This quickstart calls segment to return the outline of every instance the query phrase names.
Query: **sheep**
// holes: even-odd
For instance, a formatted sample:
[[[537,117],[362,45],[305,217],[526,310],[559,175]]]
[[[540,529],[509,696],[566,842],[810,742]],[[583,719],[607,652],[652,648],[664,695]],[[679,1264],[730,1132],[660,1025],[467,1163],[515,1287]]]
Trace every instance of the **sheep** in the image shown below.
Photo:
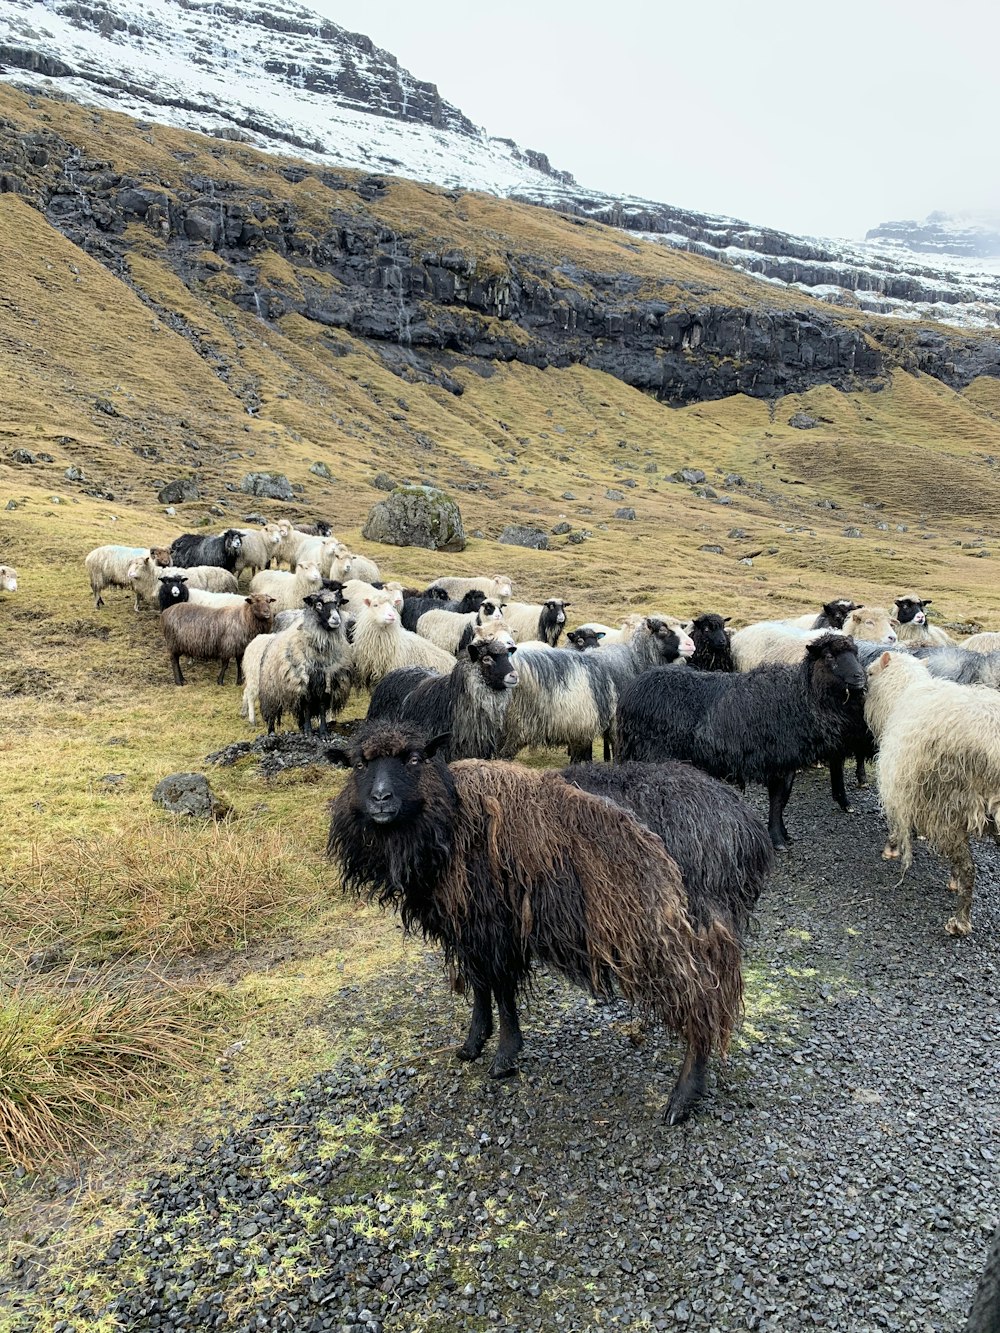
[[[899,640],[908,645],[949,646],[953,641],[946,632],[935,626],[930,625],[926,612],[933,599],[922,599],[913,594],[905,594],[897,597],[893,605],[892,613],[899,622]]]
[[[276,570],[261,571],[252,578],[249,587],[251,593],[259,592],[268,594],[274,599],[277,610],[298,609],[307,595],[318,591],[322,588],[323,578],[318,565],[310,561],[303,561],[298,564],[294,573]]]
[[[978,653],[987,653],[1000,652],[1000,632],[991,632],[987,631],[975,634],[961,641],[960,647],[965,650]]]
[[[242,539],[242,544],[236,560],[234,571],[237,579],[244,569],[250,569],[252,578],[257,571],[269,569],[271,561],[275,556],[280,540],[277,533],[267,529],[244,529],[239,529]]]
[[[568,646],[580,652],[599,649],[606,636],[606,630],[598,629],[588,625],[568,632],[566,637]]]
[[[188,568],[164,567],[157,563],[153,552],[149,551],[131,562],[127,571],[128,582],[135,592],[137,604],[143,600],[150,604],[158,602],[161,610],[164,604],[160,593],[161,579],[166,577],[183,578],[189,589],[199,588],[207,591],[233,593],[238,591],[237,579],[232,573],[217,566],[196,566]]]
[[[469,758],[492,759],[498,755],[506,712],[519,678],[512,659],[516,649],[508,640],[486,637],[473,640],[446,677],[414,666],[390,672],[373,690],[367,720],[410,721],[432,735],[448,733],[443,752],[448,761]]]
[[[1000,810],[1000,700],[994,691],[930,677],[925,664],[910,655],[885,653],[870,667],[866,719],[879,744],[878,788],[889,837],[882,855],[887,860],[900,858],[904,875],[912,863],[914,833],[927,838],[931,848],[950,862],[949,888],[958,894],[957,912],[944,924],[948,934],[966,936],[972,931],[971,911],[975,882],[975,868],[969,845],[970,836],[1000,838],[997,821]]]
[[[594,737],[602,736],[606,761],[615,745],[614,722],[618,697],[629,681],[650,667],[675,661],[683,654],[677,632],[657,617],[644,618],[628,642],[586,653],[539,644],[519,645],[518,658],[519,686],[508,710],[502,751],[503,757],[513,757],[521,748],[566,746],[572,763],[592,758]]]
[[[343,544],[338,542],[327,572],[330,578],[345,582],[350,578],[361,579],[371,583],[378,582],[381,577],[377,564],[367,557],[351,551]]]
[[[959,647],[941,647],[917,646],[911,650],[911,655],[922,661],[932,677],[949,680],[962,685],[982,685],[995,689],[1000,688],[1000,652],[990,653],[974,653]]]
[[[354,647],[356,676],[361,685],[370,689],[392,670],[407,666],[422,666],[448,674],[454,665],[454,658],[428,641],[402,627],[395,601],[395,593],[388,589],[373,591],[356,601],[352,594],[350,601],[355,610],[351,639]]]
[[[16,592],[18,587],[17,580],[17,571],[12,565],[0,564],[0,592]]]
[[[313,523],[300,524],[295,530],[307,535],[321,536],[325,538],[332,537],[332,526],[328,521],[322,520],[318,520]]]
[[[517,642],[538,641],[555,647],[564,629],[566,619],[565,610],[570,604],[559,598],[551,598],[541,604],[530,604],[513,601],[506,601],[504,613],[505,619]]]
[[[861,604],[854,603],[850,598],[838,598],[825,603],[818,614],[808,613],[782,622],[803,629],[827,629],[842,630],[845,619],[850,612],[860,608]]]
[[[235,574],[237,561],[242,547],[243,535],[238,529],[229,529],[216,536],[200,536],[193,534],[183,534],[174,540],[170,549],[172,564],[176,567],[184,568],[206,565],[215,565]]]
[[[835,632],[826,631],[807,644],[804,660],[796,666],[770,664],[735,674],[654,669],[641,675],[623,691],[617,710],[617,759],[659,762],[669,759],[687,760],[715,777],[767,785],[769,797],[769,831],[774,848],[785,852],[790,841],[782,818],[798,768],[842,756],[860,722],[866,678],[853,641]]]
[[[328,570],[340,544],[335,537],[329,536],[308,534],[292,526],[288,519],[280,519],[276,525],[281,535],[276,551],[276,560],[288,563],[290,570],[294,572],[298,564],[308,560],[315,563],[323,570]]]
[[[688,665],[697,670],[731,672],[735,670],[729,632],[724,628],[730,618],[713,613],[703,613],[686,625],[686,630],[694,643],[695,651],[688,659]]]
[[[102,593],[104,589],[114,586],[130,589],[129,569],[133,561],[148,554],[148,549],[116,545],[104,545],[90,551],[84,560],[94,598],[95,609],[99,609],[105,605]],[[134,610],[140,610],[140,598],[136,591],[134,599]]]
[[[218,660],[221,665],[217,683],[223,685],[230,658],[235,659],[237,666],[237,684],[242,684],[242,658],[248,644],[256,635],[271,632],[274,598],[256,592],[243,599],[243,605],[219,608],[193,605],[190,601],[170,606],[162,612],[160,619],[165,643],[171,662],[175,684],[182,687],[185,683],[179,661],[181,654],[201,660]]]
[[[415,596],[404,596],[401,617],[404,628],[416,632],[417,623],[424,613],[430,611],[449,611],[464,615],[477,611],[480,605],[487,600],[485,595],[479,590],[467,592],[459,599],[448,599],[442,590],[428,590]]]
[[[452,599],[460,599],[466,592],[479,591],[494,600],[505,601],[512,597],[515,586],[510,578],[500,573],[487,577],[454,577],[448,576],[435,579],[428,587],[428,593],[433,587],[445,590]]]
[[[699,926],[676,863],[659,838],[621,807],[567,784],[560,776],[505,763],[464,760],[447,767],[440,754],[442,737],[428,739],[411,724],[377,723],[365,728],[349,748],[328,750],[330,760],[351,766],[349,778],[332,805],[326,855],[339,863],[342,888],[398,909],[404,925],[437,939],[455,978],[473,991],[474,1005],[468,1034],[456,1055],[466,1061],[479,1058],[493,1029],[493,998],[500,1017],[500,1038],[489,1072],[495,1079],[513,1075],[523,1042],[516,1001],[530,983],[533,963],[548,965],[601,1000],[619,992],[647,1020],[657,1020],[685,1039],[685,1058],[665,1111],[668,1125],[687,1119],[703,1091],[707,1061],[713,1048],[724,1054],[742,1009],[741,948],[730,924],[707,903],[708,926]]]
[[[416,626],[416,633],[434,643],[443,650],[455,656],[468,645],[477,627],[491,624],[502,625],[505,632],[511,632],[500,605],[490,600],[484,600],[478,609],[466,614],[444,610],[431,610],[421,615]]]
[[[284,712],[293,712],[303,735],[312,735],[312,718],[318,718],[319,735],[327,736],[327,713],[339,713],[347,703],[352,687],[352,651],[343,634],[337,594],[322,591],[305,597],[303,617],[296,625],[277,634],[259,636],[263,643],[255,682],[251,684],[249,666],[245,671],[244,705],[252,721],[254,701],[259,702],[260,715],[272,735]]]
[[[738,631],[732,636],[731,645],[733,658],[738,670],[746,671],[764,664],[778,664],[795,665],[803,660],[808,645],[831,631],[821,629],[805,630],[781,621],[765,621],[752,624]],[[872,642],[894,644],[897,639],[898,622],[884,608],[855,608],[845,618],[842,634]]]

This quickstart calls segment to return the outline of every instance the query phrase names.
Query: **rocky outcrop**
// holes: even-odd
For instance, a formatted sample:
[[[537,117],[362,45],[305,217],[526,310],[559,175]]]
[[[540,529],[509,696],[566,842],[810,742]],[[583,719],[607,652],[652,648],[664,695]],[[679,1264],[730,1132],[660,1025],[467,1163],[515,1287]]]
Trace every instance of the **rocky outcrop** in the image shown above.
[[[657,299],[638,276],[551,263],[528,253],[507,254],[484,261],[455,248],[435,248],[395,233],[357,203],[377,199],[386,186],[379,176],[339,177],[316,167],[313,188],[326,191],[323,230],[301,219],[292,203],[245,191],[228,180],[181,174],[168,189],[89,158],[48,130],[22,136],[0,120],[0,188],[16,189],[34,202],[59,230],[128,281],[127,257],[138,223],[165,245],[164,257],[184,283],[196,288],[225,264],[228,300],[268,321],[293,312],[330,329],[342,329],[379,347],[391,369],[404,378],[424,379],[459,394],[463,386],[449,372],[455,365],[518,361],[540,368],[586,364],[674,406],[741,393],[768,399],[827,383],[840,388],[879,383],[892,363],[926,372],[959,389],[979,374],[1000,374],[1000,345],[995,340],[891,323],[859,325],[808,302],[798,309],[770,303],[766,287],[752,306],[737,306],[691,289]],[[260,257],[269,251],[282,257],[294,270],[295,282],[270,283]],[[224,379],[227,370],[176,314],[157,310],[194,344]],[[295,165],[296,181],[311,173]]]

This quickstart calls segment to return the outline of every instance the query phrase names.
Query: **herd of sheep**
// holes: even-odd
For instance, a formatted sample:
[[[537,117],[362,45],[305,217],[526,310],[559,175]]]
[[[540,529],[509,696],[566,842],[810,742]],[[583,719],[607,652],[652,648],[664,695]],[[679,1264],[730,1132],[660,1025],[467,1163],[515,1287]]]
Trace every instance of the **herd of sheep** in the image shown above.
[[[516,601],[509,577],[440,577],[421,589],[382,580],[376,563],[346,548],[323,523],[298,529],[284,519],[261,528],[179,536],[169,548],[98,547],[85,558],[96,607],[109,586],[130,588],[137,607],[157,605],[175,682],[183,685],[182,657],[218,661],[220,685],[232,660],[243,688],[242,715],[273,732],[287,714],[307,733],[317,726],[321,735],[355,690],[370,691],[368,719],[415,724],[429,735],[448,733],[441,752],[445,761],[511,759],[527,747],[565,748],[572,763],[588,761],[599,738],[606,762],[687,760],[716,778],[768,788],[768,831],[775,850],[788,848],[785,811],[797,771],[815,764],[829,765],[833,800],[850,809],[843,765],[853,759],[859,785],[866,785],[865,761],[880,752],[879,789],[890,831],[883,855],[910,863],[913,833],[925,836],[950,863],[958,908],[946,925],[951,934],[969,933],[974,876],[968,836],[997,833],[996,812],[1000,804],[1000,634],[977,634],[958,645],[929,621],[930,599],[901,594],[887,610],[840,598],[797,618],[759,622],[734,631],[722,615],[707,612],[686,623],[666,614],[626,616],[616,627],[588,622],[566,633],[569,602],[558,596],[534,603]]]

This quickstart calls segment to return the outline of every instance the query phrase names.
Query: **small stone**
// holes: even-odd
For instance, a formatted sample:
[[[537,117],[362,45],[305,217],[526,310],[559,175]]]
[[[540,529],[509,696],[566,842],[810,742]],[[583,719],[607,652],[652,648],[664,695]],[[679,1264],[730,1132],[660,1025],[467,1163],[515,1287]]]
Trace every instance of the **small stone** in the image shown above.
[[[848,526],[843,529],[843,536],[849,538],[861,538],[863,534],[862,534],[861,530],[855,527]]]
[[[165,509],[165,515],[172,517],[176,516],[176,509],[172,504]]]
[[[567,539],[568,543],[573,544],[581,544],[591,536],[590,532],[586,530],[578,530],[570,533]]]
[[[109,416],[114,417],[119,415],[118,411],[114,404],[108,399],[103,397],[98,397],[94,403],[94,407],[99,411]]]
[[[24,447],[12,450],[10,456],[11,460],[16,463],[27,464],[34,464],[37,460],[36,455]]]
[[[396,488],[397,482],[387,473],[383,471],[376,474],[371,483],[374,488],[385,491],[391,491]]]
[[[796,412],[788,421],[789,426],[798,429],[811,429],[816,427],[820,424],[818,420],[806,413],[800,412]]]
[[[219,819],[228,813],[228,807],[215,796],[206,778],[202,774],[187,772],[181,772],[167,775],[154,787],[153,800],[169,812],[196,818]]]
[[[738,473],[733,472],[725,474],[722,484],[725,488],[741,487],[746,485],[744,477]]]
[[[292,499],[295,493],[291,484],[283,474],[251,473],[242,478],[239,484],[241,492],[260,497],[286,501]]]
[[[568,534],[571,530],[571,525],[566,521],[555,524],[550,530],[552,534],[558,536]]]
[[[83,471],[75,465],[71,465],[65,469],[64,476],[67,481],[74,482],[80,482],[85,479]]]
[[[19,507],[17,502],[12,499],[7,502],[5,508],[7,511],[11,511],[15,510]]]
[[[698,549],[707,553],[716,554],[720,555],[724,553],[724,549],[722,546],[715,544],[702,544]]]
[[[624,500],[624,492],[616,488],[607,488],[605,492],[605,498],[614,501],[620,501]]]
[[[320,461],[316,461],[309,467],[309,472],[324,479],[331,480],[333,475],[328,465],[324,462]]]
[[[497,540],[502,544],[511,544],[538,550],[548,550],[548,536],[541,529],[526,525],[507,525]]]
[[[615,510],[614,515],[615,519],[627,520],[631,521],[636,519],[636,510],[632,507],[622,507]]]
[[[561,496],[562,499],[571,501],[577,498],[573,492],[569,491],[564,491]]]
[[[673,479],[688,484],[698,484],[706,481],[706,474],[703,470],[696,468],[684,468],[672,474]]]
[[[200,494],[196,482],[191,478],[181,478],[169,482],[160,489],[157,496],[159,502],[165,504],[174,504],[199,500]]]

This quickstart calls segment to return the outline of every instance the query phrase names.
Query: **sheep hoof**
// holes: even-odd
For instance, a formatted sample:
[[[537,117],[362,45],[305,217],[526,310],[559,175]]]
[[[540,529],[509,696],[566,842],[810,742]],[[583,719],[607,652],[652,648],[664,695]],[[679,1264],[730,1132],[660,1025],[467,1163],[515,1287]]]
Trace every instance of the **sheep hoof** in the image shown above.
[[[948,882],[947,887],[949,892],[956,893],[959,891],[960,886],[955,877],[951,877]]]
[[[455,1054],[457,1059],[464,1062],[470,1062],[477,1059],[481,1056],[484,1042],[477,1047],[473,1046],[463,1045],[455,1050]]]
[[[790,846],[786,843],[773,843],[773,850],[777,853],[790,854]]]
[[[856,813],[856,808],[848,804],[841,807],[844,813],[849,815]]]
[[[963,937],[972,934],[972,926],[969,920],[958,916],[954,916],[945,923],[945,931],[950,935]]]
[[[865,791],[870,790],[871,785],[869,781],[867,780],[861,782],[860,780],[857,784],[858,790]]]
[[[899,850],[891,844],[886,844],[886,845],[882,853],[882,860],[897,860],[900,856]]]
[[[516,1064],[502,1065],[499,1067],[495,1060],[490,1068],[489,1073],[490,1078],[497,1080],[503,1080],[512,1078],[518,1075],[518,1068]]]

